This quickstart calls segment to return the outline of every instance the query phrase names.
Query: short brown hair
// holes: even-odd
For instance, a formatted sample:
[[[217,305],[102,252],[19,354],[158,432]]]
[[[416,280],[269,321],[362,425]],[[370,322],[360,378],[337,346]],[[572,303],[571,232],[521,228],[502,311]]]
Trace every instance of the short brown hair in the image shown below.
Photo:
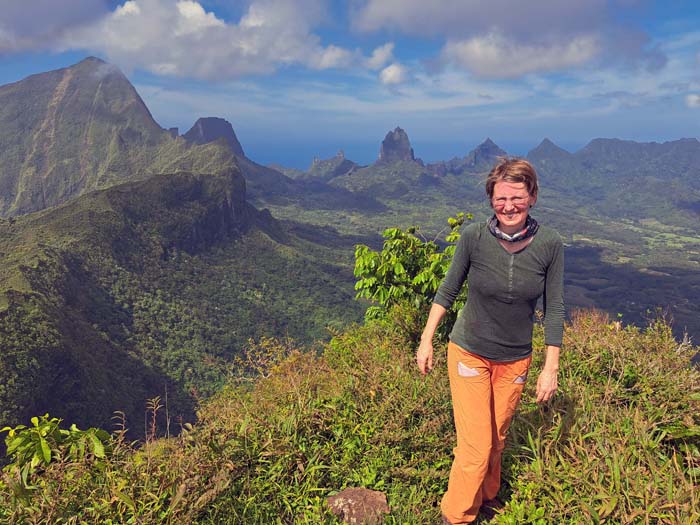
[[[538,191],[538,184],[537,175],[535,169],[527,160],[519,158],[512,158],[502,157],[492,169],[486,180],[486,192],[490,199],[493,197],[494,187],[496,183],[502,181],[520,183],[524,183],[530,196],[537,197]]]

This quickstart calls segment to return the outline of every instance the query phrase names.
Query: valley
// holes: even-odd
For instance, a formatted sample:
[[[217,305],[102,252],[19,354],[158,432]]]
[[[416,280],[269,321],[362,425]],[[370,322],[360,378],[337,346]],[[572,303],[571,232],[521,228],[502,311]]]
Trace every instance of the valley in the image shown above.
[[[417,226],[420,236],[439,241],[447,230],[447,219],[462,210],[483,221],[490,215],[482,186],[489,168],[505,151],[488,139],[461,158],[428,164],[415,157],[408,134],[397,126],[378,145],[378,161],[364,167],[339,153],[330,159],[314,159],[307,171],[261,165],[248,158],[230,123],[219,117],[200,118],[186,134],[159,126],[122,72],[98,59],[88,58],[77,65],[0,87],[0,281],[0,424],[12,424],[44,411],[80,424],[109,426],[114,410],[125,411],[137,435],[143,432],[144,401],[168,393],[171,412],[191,420],[198,404],[226,384],[237,359],[249,345],[267,337],[287,338],[309,348],[360,319],[367,305],[354,300],[353,251],[358,243],[379,247],[384,228]],[[541,190],[533,216],[560,231],[566,247],[565,301],[570,312],[578,308],[599,308],[623,323],[644,326],[660,315],[671,321],[677,338],[700,339],[700,237],[696,234],[700,212],[700,143],[694,138],[660,144],[598,139],[573,154],[545,139],[527,155],[541,174]]]

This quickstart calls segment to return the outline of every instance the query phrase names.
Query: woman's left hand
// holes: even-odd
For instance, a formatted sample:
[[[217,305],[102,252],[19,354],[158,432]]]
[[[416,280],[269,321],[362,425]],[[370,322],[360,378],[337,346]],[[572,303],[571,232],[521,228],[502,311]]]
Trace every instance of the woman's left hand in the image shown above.
[[[558,369],[552,369],[545,367],[540,374],[538,378],[536,393],[538,403],[548,402],[555,393],[558,387]]]

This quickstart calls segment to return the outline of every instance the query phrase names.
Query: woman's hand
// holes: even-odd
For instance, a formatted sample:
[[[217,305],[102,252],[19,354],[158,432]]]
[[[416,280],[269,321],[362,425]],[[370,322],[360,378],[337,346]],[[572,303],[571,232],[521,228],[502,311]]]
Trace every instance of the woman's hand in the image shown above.
[[[433,369],[433,346],[432,341],[437,328],[440,322],[445,315],[447,311],[444,307],[437,303],[433,303],[424,329],[421,337],[421,341],[418,349],[416,353],[416,360],[419,370],[424,375]]]
[[[432,338],[423,338],[416,353],[416,360],[419,370],[424,375],[433,369],[433,353],[434,351],[432,343]]]
[[[538,378],[537,384],[536,395],[538,403],[549,401],[556,391],[558,387],[558,377],[560,347],[549,345],[546,346],[546,354],[544,367]]]
[[[540,374],[538,378],[536,392],[537,402],[540,403],[549,401],[556,391],[558,387],[558,369],[545,367]]]

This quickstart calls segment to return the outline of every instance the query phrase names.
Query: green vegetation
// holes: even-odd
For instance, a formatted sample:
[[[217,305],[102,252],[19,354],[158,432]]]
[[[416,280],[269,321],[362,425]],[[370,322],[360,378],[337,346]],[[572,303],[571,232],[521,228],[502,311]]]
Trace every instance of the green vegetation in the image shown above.
[[[26,523],[247,523],[307,524],[337,523],[325,508],[323,498],[347,486],[362,486],[386,492],[392,510],[384,523],[421,525],[439,522],[438,502],[448,477],[453,439],[448,381],[441,362],[426,379],[416,372],[413,358],[414,342],[395,326],[417,318],[416,311],[397,306],[390,316],[337,334],[320,356],[267,341],[261,348],[250,348],[249,356],[265,374],[250,388],[247,380],[235,380],[201,407],[196,426],[185,425],[180,437],[155,440],[136,448],[115,435],[104,458],[60,456],[27,477],[32,488],[25,502],[11,488],[18,475],[11,464],[0,481],[0,522],[18,525]],[[622,326],[597,313],[581,313],[567,326],[558,397],[544,408],[534,404],[534,384],[528,383],[519,412],[514,419],[505,456],[503,496],[508,506],[491,522],[499,524],[662,523],[691,525],[700,520],[700,449],[700,372],[687,366],[694,348],[676,343],[667,324],[658,320],[646,329]],[[542,332],[537,329],[534,367],[542,365]]]
[[[698,215],[690,209],[678,207],[671,213],[674,198],[680,198],[677,191],[671,195],[661,189],[666,180],[682,179],[689,192],[685,198],[692,200],[697,182],[689,173],[695,161],[688,160],[683,165],[671,162],[668,151],[664,157],[675,167],[666,169],[658,159],[651,162],[658,170],[655,184],[656,192],[643,191],[644,181],[635,179],[634,163],[626,161],[620,165],[619,180],[626,181],[620,189],[608,179],[614,175],[595,164],[610,165],[606,157],[571,160],[569,153],[556,164],[552,158],[537,157],[533,159],[541,172],[542,189],[532,214],[541,222],[557,229],[567,244],[565,298],[568,307],[598,307],[613,315],[622,313],[626,322],[644,325],[658,306],[670,313],[676,335],[680,338],[686,330],[696,341],[700,335],[700,304],[696,299],[700,290],[700,259],[697,234],[694,230]],[[472,210],[476,220],[484,220],[492,213],[484,194],[485,173],[467,171],[449,172],[438,175],[416,162],[402,161],[388,164],[375,164],[332,179],[329,184],[371,194],[384,208],[350,210],[340,214],[335,210],[290,202],[261,201],[278,218],[291,218],[317,225],[329,225],[348,235],[360,232],[379,234],[388,228],[407,228],[419,223],[425,236],[435,236],[442,230],[445,219],[460,210]],[[609,198],[602,206],[600,194],[589,188],[589,178],[606,191],[628,192],[624,199]],[[588,287],[588,279],[602,277],[607,279],[607,286]],[[578,184],[566,183],[569,179],[584,182],[580,193]],[[633,206],[630,199],[645,206]]]
[[[109,444],[111,437],[106,431],[94,428],[82,431],[73,424],[69,430],[60,429],[60,420],[56,418],[49,418],[46,413],[44,416],[31,418],[32,427],[20,425],[14,428],[4,427],[0,432],[7,432],[6,440],[7,454],[12,460],[11,465],[6,469],[10,474],[9,478],[14,484],[10,486],[14,493],[26,502],[29,498],[29,493],[34,487],[30,485],[29,478],[36,475],[39,470],[56,461],[84,461],[89,456],[96,459],[105,459],[105,443]]]
[[[44,411],[80,425],[108,427],[114,410],[124,411],[133,436],[144,436],[142,412],[147,399],[167,396],[170,416],[193,420],[195,403],[219,390],[232,372],[232,362],[250,343],[263,337],[287,337],[306,345],[329,338],[328,326],[338,329],[362,317],[361,306],[352,300],[352,266],[337,261],[338,253],[349,253],[354,239],[275,221],[267,212],[258,212],[246,203],[242,177],[234,170],[214,176],[182,173],[153,177],[85,195],[63,206],[0,223],[0,295],[4,306],[0,312],[0,339],[3,352],[0,356],[0,424],[14,425]]]
[[[406,160],[360,168],[340,155],[292,181],[243,157],[235,158],[221,140],[194,146],[161,130],[124,76],[103,62],[91,58],[77,65],[0,88],[0,155],[0,215],[40,211],[0,221],[0,415],[8,456],[0,480],[0,523],[279,523],[334,523],[323,502],[326,496],[353,484],[386,491],[392,508],[386,524],[424,524],[438,521],[437,504],[447,482],[453,434],[445,371],[422,378],[415,370],[413,353],[426,308],[446,270],[463,216],[451,220],[446,247],[439,242],[445,218],[466,207],[484,219],[483,172],[496,145],[434,168]],[[574,156],[545,142],[533,156],[544,182],[535,216],[560,230],[567,243],[566,302],[602,308],[643,328],[624,327],[599,313],[575,314],[566,330],[560,393],[547,407],[536,406],[530,384],[511,430],[502,495],[509,503],[495,524],[640,523],[696,524],[700,519],[700,373],[687,365],[696,349],[675,340],[668,323],[654,319],[656,305],[673,305],[674,327],[700,334],[700,248],[695,227],[700,196],[694,172],[699,160],[697,140],[656,145],[597,140]],[[346,327],[361,317],[362,306],[352,300],[352,245],[358,244],[355,269],[358,297],[374,301],[363,326]],[[61,428],[62,420],[109,429],[112,413],[119,413],[115,434],[96,429]],[[268,205],[283,223],[247,204],[243,171],[256,204]],[[537,329],[535,366],[541,366],[542,334]],[[422,223],[428,242],[410,225]]]
[[[85,192],[143,178],[156,173],[171,173],[181,170],[199,173],[214,173],[235,166],[231,151],[219,144],[191,145],[181,138],[174,138],[157,124],[134,88],[117,68],[94,58],[88,58],[71,67],[32,76],[19,82],[0,87],[0,144],[4,144],[0,156],[0,217],[31,212],[62,203]]]
[[[381,314],[361,325],[338,331],[321,353],[300,350],[293,342],[264,338],[234,356],[221,356],[232,372],[226,386],[200,405],[197,424],[180,423],[178,437],[155,438],[164,431],[170,437],[170,417],[161,417],[168,406],[158,397],[148,401],[146,439],[142,444],[127,442],[123,414],[112,437],[99,430],[60,429],[57,418],[33,418],[33,427],[4,428],[11,461],[0,476],[0,523],[25,524],[101,523],[286,524],[337,523],[324,498],[352,485],[386,492],[391,510],[384,523],[421,525],[439,521],[439,502],[448,478],[454,439],[448,381],[444,368],[444,341],[439,344],[435,372],[423,378],[414,367],[415,336],[423,325],[426,303],[419,275],[429,276],[423,283],[437,282],[447,260],[434,242],[419,240],[414,231],[389,230],[381,253],[359,246],[356,272],[366,296],[380,300]],[[688,365],[697,348],[676,341],[667,322],[655,319],[645,330],[610,321],[602,312],[576,312],[565,331],[559,394],[547,406],[536,405],[533,384],[527,384],[520,410],[513,421],[504,458],[503,512],[490,521],[496,524],[660,523],[690,525],[700,520],[700,370]],[[210,266],[193,263],[195,256],[172,252],[168,260],[188,263],[167,267],[168,273],[214,271]],[[542,367],[544,345],[542,327],[535,330],[534,369]],[[453,230],[447,240],[454,243],[463,216],[450,221]],[[151,324],[152,337],[178,329]],[[183,288],[188,279],[175,276],[173,288]],[[221,252],[209,254],[221,261]],[[199,326],[188,320],[183,326]]]
[[[471,209],[479,221],[490,213],[483,196],[484,172],[503,151],[488,140],[462,158],[430,165],[406,159],[411,146],[403,130],[398,154],[387,158],[404,158],[360,167],[340,153],[333,158],[314,162],[307,173],[296,173],[294,181],[276,171],[235,155],[222,139],[200,146],[172,136],[157,125],[129,81],[115,68],[91,57],[69,68],[42,74],[0,88],[0,216],[32,211],[65,201],[84,192],[146,177],[151,174],[177,172],[212,173],[238,166],[246,178],[250,202],[259,207],[268,207],[277,218],[337,229],[342,235],[379,235],[386,229],[421,224],[426,237],[441,231],[445,218],[460,210]],[[568,260],[567,270],[573,277],[566,290],[567,304],[584,307],[594,305],[642,326],[657,306],[671,311],[677,336],[687,330],[696,340],[700,335],[700,304],[695,299],[700,288],[700,257],[696,227],[700,205],[700,189],[696,175],[700,154],[700,144],[693,138],[660,144],[598,139],[572,155],[546,140],[528,154],[540,173],[543,187],[534,213],[540,221],[556,228],[576,251]],[[607,274],[609,287],[587,288],[588,278]],[[619,290],[633,290],[637,298],[630,299]],[[0,305],[7,305],[7,298],[0,296]],[[595,252],[597,259],[580,255]]]
[[[451,230],[445,239],[448,244],[442,251],[434,240],[428,241],[417,236],[417,227],[412,227],[404,231],[399,228],[391,228],[384,231],[385,240],[382,251],[375,251],[364,245],[357,245],[355,253],[355,276],[358,280],[355,286],[358,299],[365,298],[378,304],[367,309],[364,319],[373,319],[387,316],[395,304],[406,304],[425,315],[440,285],[448,271],[455,248],[460,236],[460,227],[472,216],[459,213],[456,217],[447,219]],[[451,326],[456,318],[457,314],[466,301],[466,285],[446,317],[445,325]],[[440,333],[444,341],[446,333]]]

